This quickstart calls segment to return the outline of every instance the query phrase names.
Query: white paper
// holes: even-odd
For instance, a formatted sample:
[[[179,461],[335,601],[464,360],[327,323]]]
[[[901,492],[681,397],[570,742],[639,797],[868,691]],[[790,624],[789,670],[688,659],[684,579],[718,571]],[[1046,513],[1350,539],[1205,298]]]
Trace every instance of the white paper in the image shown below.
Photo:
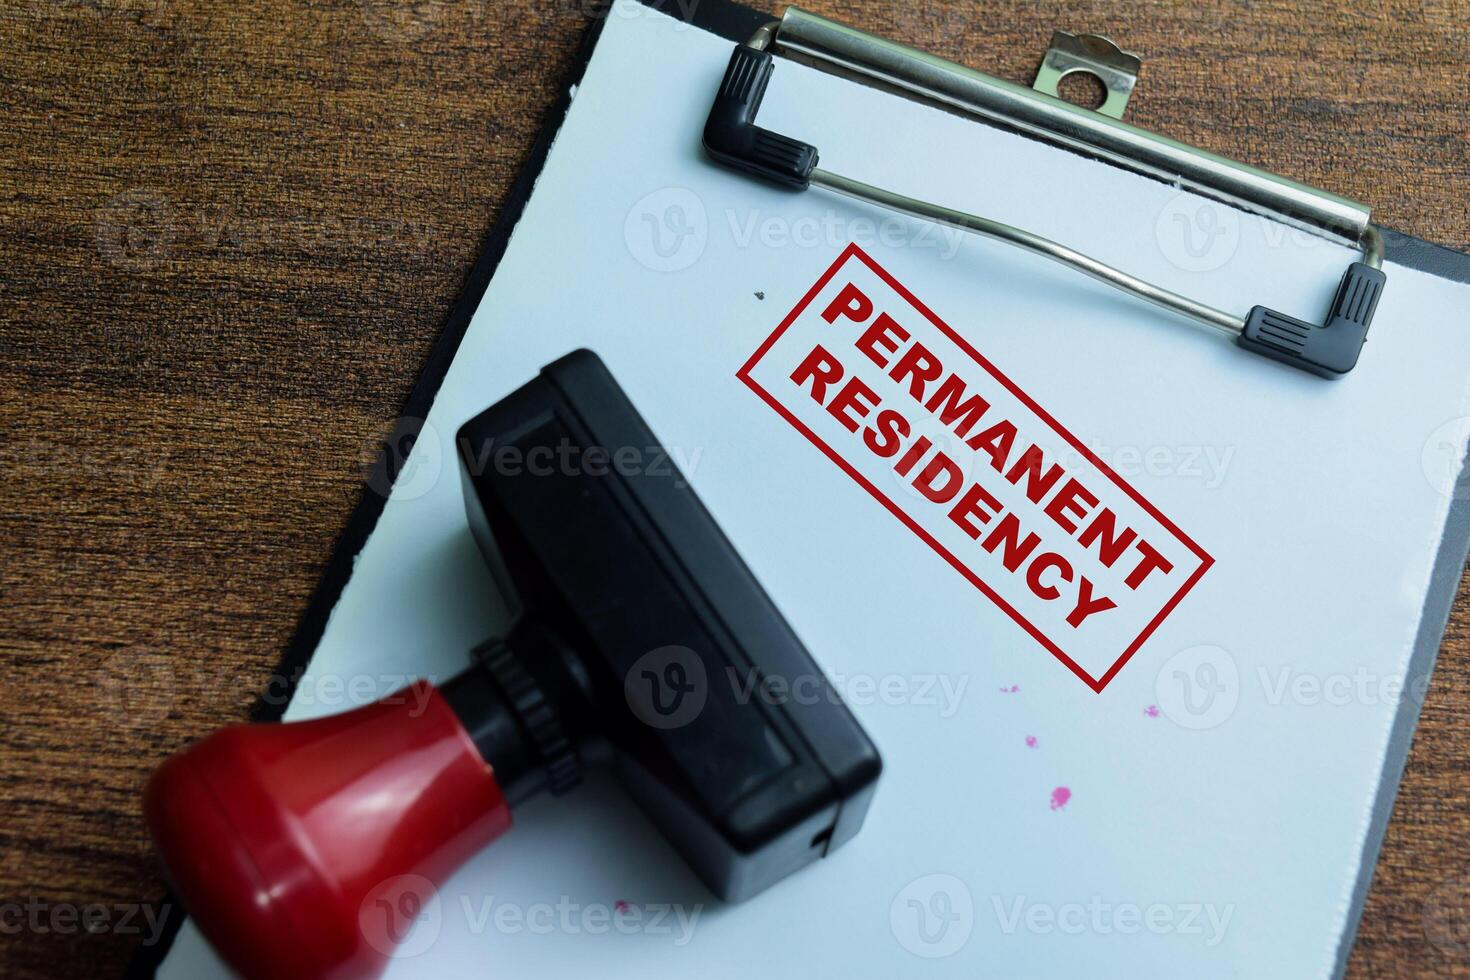
[[[465,524],[452,442],[457,426],[575,347],[597,350],[661,440],[677,453],[695,489],[879,746],[886,768],[862,833],[834,854],[739,907],[714,901],[614,782],[597,776],[573,796],[524,805],[513,830],[448,882],[390,969],[390,977],[842,977],[1328,977],[1347,917],[1391,723],[1465,442],[1470,351],[1467,288],[1394,266],[1358,368],[1332,383],[1281,367],[1039,258],[824,194],[782,192],[712,166],[698,147],[703,118],[730,54],[731,43],[633,4],[612,14],[534,193],[437,397],[412,462],[360,557],[287,718],[345,709],[336,687],[386,694],[407,675],[448,676],[467,663],[467,650],[505,624]],[[851,240],[860,245],[1212,555],[1216,563],[1103,692],[1095,694],[744,385],[735,373]],[[1351,253],[1268,221],[1205,203],[1168,186],[782,60],[759,122],[818,145],[826,169],[1033,229],[1157,283],[1237,312],[1257,303],[1309,318],[1324,311]],[[194,978],[219,969],[189,926],[162,975]]]

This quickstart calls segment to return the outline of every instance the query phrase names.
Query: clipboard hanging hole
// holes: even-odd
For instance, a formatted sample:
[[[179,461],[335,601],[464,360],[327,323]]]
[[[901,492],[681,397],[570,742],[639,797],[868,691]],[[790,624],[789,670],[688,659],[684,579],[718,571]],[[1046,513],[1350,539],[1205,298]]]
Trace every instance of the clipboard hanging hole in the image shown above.
[[[1093,34],[1075,34],[1059,30],[1055,32],[1033,83],[1034,90],[1116,119],[1121,119],[1137,82],[1142,63],[1140,56],[1123,50],[1108,38]],[[1073,81],[1079,73],[1101,84],[1103,96],[1092,104],[1060,91],[1064,78],[1068,80],[1068,89],[1073,91],[1084,82]]]
[[[1093,72],[1083,69],[1078,69],[1064,74],[1058,83],[1058,97],[1072,104],[1085,109],[1100,110],[1107,100],[1108,94],[1106,84],[1102,78]]]

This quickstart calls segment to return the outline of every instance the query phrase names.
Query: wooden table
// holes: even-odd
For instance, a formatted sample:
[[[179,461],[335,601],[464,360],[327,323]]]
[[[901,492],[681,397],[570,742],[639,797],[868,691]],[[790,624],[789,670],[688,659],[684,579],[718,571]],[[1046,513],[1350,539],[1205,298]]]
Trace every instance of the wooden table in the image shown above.
[[[40,908],[48,933],[26,928],[0,946],[0,974],[19,977],[119,973],[148,924],[126,905],[158,902],[163,893],[139,817],[138,792],[152,766],[191,738],[245,714],[298,618],[355,499],[374,438],[390,426],[574,56],[591,0],[555,0],[517,11],[494,0],[261,0],[9,0],[0,11],[0,396],[4,402],[0,511],[3,691],[0,695],[0,896]],[[1374,204],[1381,222],[1457,248],[1470,247],[1467,201],[1470,9],[1465,3],[1285,4],[1124,2],[852,3],[807,0],[815,10],[1028,84],[1054,26],[1108,33],[1147,60],[1129,118],[1144,126]],[[1462,593],[1424,712],[1352,963],[1353,977],[1470,976],[1470,780],[1470,608]],[[105,903],[99,935],[48,917],[51,909]],[[1461,939],[1456,945],[1426,941],[1426,915]]]

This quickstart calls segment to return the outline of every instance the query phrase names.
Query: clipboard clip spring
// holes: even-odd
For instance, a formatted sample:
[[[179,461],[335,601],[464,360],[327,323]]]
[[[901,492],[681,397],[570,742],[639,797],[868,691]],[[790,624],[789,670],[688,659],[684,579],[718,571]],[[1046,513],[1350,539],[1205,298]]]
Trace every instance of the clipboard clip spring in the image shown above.
[[[735,47],[705,125],[703,141],[707,154],[723,165],[795,191],[815,186],[898,212],[1011,244],[1057,262],[1145,301],[1224,333],[1245,349],[1325,378],[1341,377],[1355,367],[1387,278],[1381,269],[1383,242],[1378,228],[1363,219],[1357,242],[1364,257],[1347,268],[1323,323],[1310,322],[1257,304],[1243,318],[1134,276],[1055,241],[1005,223],[893,192],[819,168],[817,147],[758,126],[755,120],[775,65],[770,48],[785,22],[763,25],[748,41]],[[896,65],[902,65],[907,49],[789,8],[786,17],[828,32],[852,51],[831,59],[850,70],[888,80]],[[932,75],[949,70],[964,83],[995,84],[1001,98],[1012,98],[1011,85],[923,55],[924,85],[935,86]],[[1166,140],[1160,143],[1177,161],[1197,152],[1216,173],[1203,166],[1200,172],[1226,182],[1229,162]],[[1267,193],[1281,196],[1309,190],[1255,170],[1243,172]],[[856,53],[865,51],[867,45],[883,60],[879,67],[856,65]],[[1314,192],[1351,214],[1352,203]],[[1142,131],[1116,123],[1134,141]],[[1065,142],[1085,142],[1072,135]],[[1089,112],[1068,106],[1066,112]]]

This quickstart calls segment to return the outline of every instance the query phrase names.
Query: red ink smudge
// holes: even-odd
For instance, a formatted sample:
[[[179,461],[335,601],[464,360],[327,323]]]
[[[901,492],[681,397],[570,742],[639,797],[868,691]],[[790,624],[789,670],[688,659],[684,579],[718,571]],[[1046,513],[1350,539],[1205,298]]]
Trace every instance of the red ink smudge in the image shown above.
[[[626,900],[619,900],[614,903],[614,908],[617,913],[622,914],[628,912],[631,906]]]
[[[1035,736],[1029,735],[1025,737],[1025,743],[1029,748],[1033,748],[1037,747],[1038,742]]]
[[[1145,715],[1151,718],[1155,718],[1159,716],[1160,712],[1158,706],[1154,704],[1149,704],[1144,710]]]
[[[1070,800],[1072,794],[1069,788],[1063,786],[1055,788],[1052,792],[1050,802],[1050,808],[1055,811],[1064,808]]]
[[[1008,688],[1003,686],[999,689],[1002,693],[1019,693],[1019,685],[1012,685]]]

